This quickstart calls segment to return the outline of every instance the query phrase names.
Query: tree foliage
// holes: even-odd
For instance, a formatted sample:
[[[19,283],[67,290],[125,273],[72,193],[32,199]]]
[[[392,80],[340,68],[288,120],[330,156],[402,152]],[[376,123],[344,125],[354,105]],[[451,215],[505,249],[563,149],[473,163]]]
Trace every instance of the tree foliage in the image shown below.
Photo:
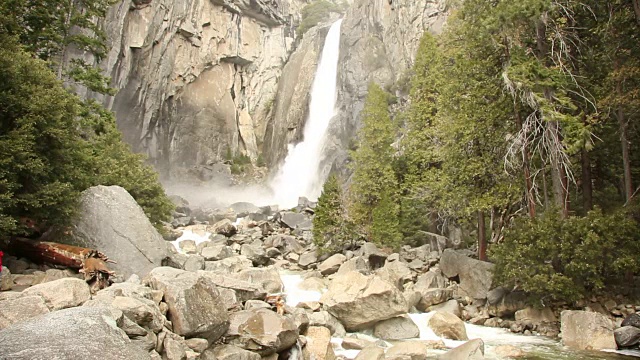
[[[337,176],[332,174],[327,180],[324,185],[322,193],[318,200],[313,221],[313,227],[314,243],[322,253],[332,253],[341,251],[356,239],[356,234],[354,230],[354,226],[347,214],[345,206],[345,199]]]
[[[399,193],[399,186],[393,166],[394,160],[394,149],[391,145],[394,141],[397,127],[391,119],[388,110],[389,95],[382,90],[377,84],[371,83],[368,89],[368,93],[362,115],[363,126],[359,133],[359,146],[353,153],[354,167],[354,173],[351,188],[351,198],[350,213],[356,223],[360,225],[363,233],[372,241],[381,245],[392,246],[397,246],[400,238],[399,219],[399,207],[393,204],[397,200]]]
[[[167,219],[173,208],[152,168],[145,164],[142,156],[134,154],[122,140],[113,115],[96,102],[81,99],[62,83],[71,79],[92,90],[107,94],[113,93],[107,85],[108,80],[98,69],[70,58],[64,59],[64,53],[72,47],[88,52],[100,60],[106,49],[103,36],[97,25],[100,16],[105,14],[109,1],[69,1],[37,2],[22,0],[0,0],[0,117],[0,222],[0,231],[5,235],[27,235],[34,230],[33,224],[42,229],[55,225],[65,226],[75,213],[80,192],[93,185],[120,185],[130,192],[155,224]],[[69,65],[62,76],[63,65]]]

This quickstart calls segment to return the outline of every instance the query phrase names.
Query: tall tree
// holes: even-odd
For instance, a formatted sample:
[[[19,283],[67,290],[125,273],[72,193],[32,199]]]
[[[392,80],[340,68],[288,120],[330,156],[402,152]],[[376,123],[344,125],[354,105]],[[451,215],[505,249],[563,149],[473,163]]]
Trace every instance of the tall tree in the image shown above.
[[[389,95],[373,82],[369,84],[368,93],[362,115],[363,125],[359,132],[359,144],[357,150],[353,153],[354,165],[354,172],[351,188],[351,207],[350,211],[356,223],[362,226],[362,230],[368,239],[382,245],[388,245],[395,246],[399,244],[400,232],[398,225],[399,208],[395,206],[390,206],[388,201],[398,201],[398,182],[393,168],[394,152],[393,144],[397,126],[391,120],[388,109]],[[381,203],[388,211],[384,216],[389,227],[384,232],[378,231],[372,231],[372,227],[380,230],[378,223],[383,220],[382,214],[379,210],[374,217],[375,210]]]

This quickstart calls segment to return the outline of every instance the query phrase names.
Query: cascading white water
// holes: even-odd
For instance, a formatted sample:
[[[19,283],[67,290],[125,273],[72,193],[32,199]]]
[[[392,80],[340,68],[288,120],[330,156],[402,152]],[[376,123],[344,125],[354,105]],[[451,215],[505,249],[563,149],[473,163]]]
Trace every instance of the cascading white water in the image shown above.
[[[298,197],[303,196],[311,200],[316,200],[320,194],[325,179],[319,171],[329,123],[335,112],[337,71],[339,53],[340,33],[341,20],[337,20],[331,27],[327,35],[318,67],[312,87],[310,108],[303,135],[303,141],[294,146],[289,145],[289,150],[284,162],[271,183],[271,187],[274,192],[274,202],[284,208],[296,207]]]

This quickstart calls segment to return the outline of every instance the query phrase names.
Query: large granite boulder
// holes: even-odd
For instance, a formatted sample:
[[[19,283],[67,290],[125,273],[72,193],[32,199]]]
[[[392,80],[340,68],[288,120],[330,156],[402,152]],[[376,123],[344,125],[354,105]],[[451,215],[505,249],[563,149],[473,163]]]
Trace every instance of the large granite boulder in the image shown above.
[[[581,350],[605,350],[609,349],[614,350],[617,348],[614,336],[614,324],[609,318],[601,314],[592,312],[564,310],[561,314],[561,331],[563,344],[569,347]]]
[[[80,207],[77,218],[73,221],[72,235],[60,241],[73,245],[99,250],[117,263],[108,266],[124,279],[133,274],[144,276],[152,269],[161,265],[161,261],[173,251],[171,244],[164,240],[151,223],[142,209],[125,189],[118,186],[94,186],[82,192]]]
[[[65,278],[37,285],[26,289],[22,292],[23,296],[39,296],[43,298],[49,309],[53,311],[71,307],[76,307],[87,301],[91,296],[89,287],[85,281],[77,278]]]
[[[324,304],[326,310],[340,320],[348,331],[355,331],[369,327],[380,321],[388,319],[406,313],[407,307],[403,294],[393,285],[376,276],[365,276],[358,272],[350,272],[345,274],[337,276],[330,284],[327,292],[322,295],[320,302]]]
[[[164,300],[168,306],[167,318],[173,323],[173,332],[181,336],[205,338],[212,342],[218,339],[227,331],[229,324],[229,319],[225,305],[214,282],[206,276],[200,274],[167,267],[154,268],[145,280],[152,289],[164,291]]]
[[[34,317],[49,313],[50,311],[46,305],[44,299],[40,296],[24,296],[15,298],[0,301],[0,330],[16,323],[21,322]]]
[[[451,278],[458,276],[460,280],[460,289],[469,296],[478,299],[483,299],[487,298],[487,294],[491,288],[493,280],[493,269],[494,265],[490,263],[473,259],[461,253],[451,249],[446,249],[443,253],[440,262],[440,268],[442,272],[446,277]]]
[[[438,311],[429,319],[429,326],[433,331],[438,336],[453,340],[468,340],[465,325],[463,321],[450,312]]]
[[[235,312],[230,315],[230,325],[225,335],[225,339],[232,344],[247,350],[256,352],[263,356],[266,356],[283,351],[293,346],[298,339],[298,329],[294,322],[268,309],[254,309]]]
[[[0,359],[25,359],[36,360],[69,359],[87,360],[91,359],[118,360],[144,360],[151,359],[149,353],[131,342],[123,330],[118,327],[112,311],[104,308],[77,307],[54,312],[19,323],[0,331]]]

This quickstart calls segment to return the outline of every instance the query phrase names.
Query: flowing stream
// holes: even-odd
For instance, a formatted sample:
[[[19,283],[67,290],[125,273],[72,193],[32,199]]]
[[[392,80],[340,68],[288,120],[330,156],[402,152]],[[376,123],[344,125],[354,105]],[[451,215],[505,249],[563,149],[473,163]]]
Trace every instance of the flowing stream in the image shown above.
[[[532,360],[592,360],[601,359],[614,360],[631,359],[640,357],[640,351],[635,350],[611,352],[598,351],[584,352],[572,350],[563,346],[558,340],[542,336],[527,336],[513,333],[504,329],[480,326],[465,323],[466,328],[469,339],[481,338],[485,344],[485,359],[501,359],[495,352],[496,347],[502,345],[511,345],[524,351],[526,355],[519,359]],[[300,274],[283,272],[281,277],[285,287],[286,301],[289,306],[294,306],[300,302],[309,301],[318,301],[322,294],[316,291],[308,291],[298,288],[303,279]],[[447,348],[454,348],[464,343],[464,341],[457,341],[440,338],[428,327],[428,322],[433,313],[415,313],[409,315],[418,326],[420,330],[420,336],[417,340],[443,340]],[[353,359],[358,355],[359,350],[346,350],[341,347],[342,338],[332,338],[336,355],[341,355],[349,359]],[[373,341],[379,341],[368,332],[349,335]],[[442,350],[429,350],[429,354],[440,354],[446,352]]]
[[[274,192],[274,203],[284,208],[296,207],[299,196],[303,196],[315,201],[321,192],[325,177],[320,168],[329,123],[335,113],[337,70],[338,65],[340,38],[341,19],[331,26],[326,38],[321,57],[312,87],[309,115],[304,127],[303,141],[294,146],[289,145],[288,153],[283,164],[272,181],[271,186]]]

